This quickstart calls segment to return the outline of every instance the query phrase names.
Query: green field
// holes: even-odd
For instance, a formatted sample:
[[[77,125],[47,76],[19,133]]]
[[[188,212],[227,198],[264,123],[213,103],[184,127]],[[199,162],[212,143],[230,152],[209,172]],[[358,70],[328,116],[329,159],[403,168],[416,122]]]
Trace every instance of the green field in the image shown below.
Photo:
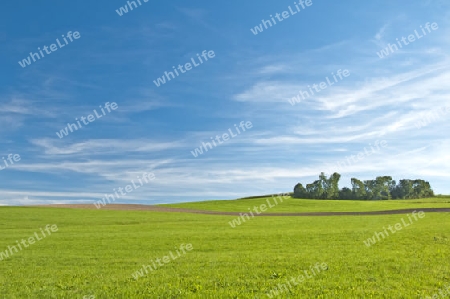
[[[419,298],[431,296],[450,283],[450,213],[427,213],[425,217],[369,247],[362,242],[387,226],[400,222],[407,215],[300,217],[256,217],[235,228],[227,223],[236,217],[230,216],[151,212],[145,211],[78,210],[53,208],[1,207],[0,212],[1,224],[0,253],[24,238],[28,238],[48,224],[57,224],[59,231],[46,238],[0,261],[0,298],[166,298],[269,298],[268,294],[280,284],[285,284],[293,277],[297,277],[316,263],[327,263],[327,269],[282,292],[277,298]],[[418,201],[360,202],[337,202],[298,200],[291,199],[277,206],[277,211],[353,211],[432,207],[449,207],[448,198]],[[210,210],[245,211],[264,199],[170,205],[180,207]],[[166,256],[184,244],[192,244],[193,250],[137,279],[131,275],[153,260]]]
[[[365,211],[377,211],[401,209],[418,209],[426,207],[429,208],[450,208],[450,197],[439,197],[423,199],[405,200],[396,200],[374,201],[365,200],[357,201],[335,200],[313,200],[297,199],[286,197],[274,207],[266,212],[339,212],[352,211],[356,212]],[[167,207],[191,209],[214,211],[243,212],[247,211],[254,206],[259,206],[265,203],[267,199],[273,204],[273,199],[270,197],[264,198],[248,199],[224,201],[210,201],[160,205]]]

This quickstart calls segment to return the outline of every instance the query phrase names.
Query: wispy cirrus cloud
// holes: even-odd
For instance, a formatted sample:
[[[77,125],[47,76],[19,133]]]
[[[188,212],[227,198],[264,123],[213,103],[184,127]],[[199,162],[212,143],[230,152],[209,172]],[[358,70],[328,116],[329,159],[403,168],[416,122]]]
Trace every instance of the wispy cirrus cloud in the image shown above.
[[[102,155],[113,154],[117,155],[135,152],[136,153],[146,153],[162,151],[187,146],[184,142],[179,141],[165,142],[159,142],[155,140],[143,139],[132,140],[114,139],[94,139],[81,142],[61,144],[61,141],[57,139],[44,138],[42,139],[31,139],[31,143],[42,148],[45,154],[52,155]]]

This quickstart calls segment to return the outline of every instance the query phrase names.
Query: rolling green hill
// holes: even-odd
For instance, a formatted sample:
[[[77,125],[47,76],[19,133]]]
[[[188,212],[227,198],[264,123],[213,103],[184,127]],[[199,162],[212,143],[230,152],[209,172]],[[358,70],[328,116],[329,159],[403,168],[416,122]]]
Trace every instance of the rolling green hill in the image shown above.
[[[251,219],[233,228],[229,225],[237,216],[232,216],[134,211],[95,210],[25,207],[0,207],[0,253],[8,252],[8,248],[33,235],[48,224],[57,224],[58,231],[28,247],[0,259],[0,298],[7,298],[207,298],[292,298],[419,298],[433,295],[450,283],[450,213],[430,213],[406,227],[368,246],[367,242],[386,227],[408,219],[408,215],[309,217],[261,217]],[[433,202],[422,201],[376,202],[337,202],[298,200],[287,200],[278,206],[280,211],[382,210],[400,205],[417,207],[448,206],[444,199]],[[176,206],[240,211],[264,201],[262,199],[183,204]],[[192,250],[181,253],[187,244],[192,244]],[[317,269],[317,264],[327,267]],[[160,258],[161,266],[155,260]]]
[[[325,212],[357,212],[368,211],[391,210],[402,209],[438,208],[450,208],[450,197],[437,197],[425,199],[405,200],[394,200],[374,201],[360,200],[362,201],[338,200],[316,200],[294,199],[289,196],[285,196],[282,201],[278,200],[278,204],[268,210],[268,212]],[[274,206],[272,197],[265,197],[261,198],[257,198],[234,200],[226,201],[222,200],[161,205],[161,206],[179,208],[213,211],[242,212],[246,212],[250,208],[266,203],[268,199]]]

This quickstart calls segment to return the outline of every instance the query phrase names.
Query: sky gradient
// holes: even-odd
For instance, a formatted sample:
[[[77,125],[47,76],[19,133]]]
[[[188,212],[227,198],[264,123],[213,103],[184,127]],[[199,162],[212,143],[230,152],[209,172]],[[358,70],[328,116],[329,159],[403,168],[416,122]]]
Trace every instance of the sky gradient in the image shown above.
[[[2,68],[0,87],[0,164],[0,205],[18,205],[52,203],[92,203],[147,173],[154,173],[154,179],[120,198],[117,202],[150,204],[231,198],[292,191],[296,183],[309,183],[316,179],[321,171],[342,173],[340,187],[350,186],[350,178],[371,179],[383,175],[392,175],[394,179],[417,178],[428,180],[436,193],[450,194],[450,102],[450,6],[441,0],[411,1],[315,1],[295,14],[295,1],[168,1],[143,1],[121,15],[115,11],[127,5],[126,1],[113,1],[40,3],[26,0],[11,3],[1,12],[0,31],[0,61]],[[54,43],[58,46],[23,68],[18,62]],[[78,121],[86,120],[61,139],[57,133]],[[196,157],[191,153],[204,145],[209,149]],[[302,92],[310,92],[293,105],[289,102]],[[263,24],[264,19],[267,27],[255,34],[255,27]],[[167,81],[159,86],[153,82],[164,76]],[[347,69],[349,75],[333,79]],[[267,26],[271,14],[276,22]],[[239,125],[252,123],[245,131]],[[14,161],[14,155],[20,155],[20,161]],[[380,58],[382,50],[389,54]]]

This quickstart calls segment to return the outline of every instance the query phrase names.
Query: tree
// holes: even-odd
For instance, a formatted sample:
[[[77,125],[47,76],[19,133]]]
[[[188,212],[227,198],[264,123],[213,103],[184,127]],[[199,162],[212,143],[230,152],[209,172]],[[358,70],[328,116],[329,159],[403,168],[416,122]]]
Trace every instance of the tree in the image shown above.
[[[298,183],[294,188],[294,193],[293,197],[296,198],[307,198],[307,194],[306,190],[301,183]]]
[[[314,199],[323,199],[324,197],[325,191],[323,186],[323,182],[321,180],[317,180],[313,182],[312,187],[312,192],[311,194]]]
[[[392,198],[391,196],[390,189],[392,188],[392,184],[396,185],[395,184],[395,181],[393,181],[391,176],[383,176],[381,177],[377,177],[376,180],[376,199],[387,200]]]
[[[320,190],[319,194],[319,198],[323,199],[327,199],[328,198],[328,194],[330,190],[329,181],[326,176],[324,172],[321,172],[321,174],[319,176],[318,184],[320,184],[319,189]]]
[[[364,183],[364,185],[366,193],[366,199],[370,200],[377,199],[378,194],[377,193],[378,190],[377,189],[376,181],[374,180],[365,180]]]
[[[411,180],[407,179],[402,179],[404,180],[400,180],[398,184],[395,188],[393,194],[392,192],[392,197],[398,199],[408,199],[413,197],[413,195],[414,191],[412,186],[413,184]]]
[[[352,188],[353,198],[358,199],[366,199],[367,194],[366,191],[365,184],[361,181],[355,178],[352,178],[351,180]]]
[[[339,193],[339,199],[343,200],[347,200],[354,199],[354,196],[352,190],[349,188],[345,187],[340,190]]]
[[[338,199],[339,197],[339,181],[341,176],[340,174],[335,172],[335,173],[332,174],[328,180],[327,188],[328,186],[327,194],[327,198],[330,199]]]
[[[434,196],[434,193],[428,181],[427,183],[426,181],[417,179],[418,180],[414,180],[412,185],[413,193],[414,198],[423,198],[427,197]]]

